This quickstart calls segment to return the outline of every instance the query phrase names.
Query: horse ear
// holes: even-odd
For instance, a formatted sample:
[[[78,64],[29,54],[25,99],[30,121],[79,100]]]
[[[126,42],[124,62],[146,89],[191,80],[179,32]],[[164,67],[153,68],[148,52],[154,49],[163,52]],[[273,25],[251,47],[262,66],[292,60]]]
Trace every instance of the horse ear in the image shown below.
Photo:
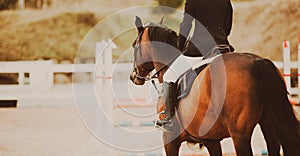
[[[159,24],[163,24],[164,18],[164,16],[163,16],[160,21]]]
[[[144,29],[142,21],[140,18],[141,17],[136,16],[135,24],[139,32],[143,31]]]

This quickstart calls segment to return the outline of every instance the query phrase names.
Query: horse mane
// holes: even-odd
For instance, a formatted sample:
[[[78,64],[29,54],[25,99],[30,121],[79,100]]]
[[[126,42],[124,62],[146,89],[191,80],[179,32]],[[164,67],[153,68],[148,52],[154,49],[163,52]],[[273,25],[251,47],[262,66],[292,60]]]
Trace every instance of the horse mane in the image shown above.
[[[161,24],[150,23],[145,25],[145,28],[148,28],[148,33],[149,41],[152,42],[154,41],[154,43],[153,42],[152,46],[155,50],[157,52],[156,56],[157,56],[155,61],[167,65],[169,65],[181,54],[178,49],[177,42],[178,37],[175,31],[172,30]],[[160,43],[159,44],[155,43],[156,42]]]
[[[151,23],[147,23],[146,26],[148,29],[148,33],[149,39],[150,41],[154,41],[159,42],[166,43],[171,46],[172,46],[177,49],[177,40],[178,36],[176,32],[175,31],[170,29],[166,26],[161,24],[157,24],[150,22]]]

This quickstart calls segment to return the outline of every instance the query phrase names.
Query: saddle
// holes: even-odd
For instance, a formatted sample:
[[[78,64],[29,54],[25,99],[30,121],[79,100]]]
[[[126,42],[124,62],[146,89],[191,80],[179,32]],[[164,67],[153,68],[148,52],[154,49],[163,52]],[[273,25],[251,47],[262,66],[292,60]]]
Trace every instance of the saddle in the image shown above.
[[[208,64],[205,64],[195,69],[191,68],[180,76],[176,82],[178,88],[177,93],[177,99],[179,100],[185,98],[189,93],[191,89],[193,83],[197,76]]]
[[[203,57],[208,59],[204,59],[205,63],[200,62],[200,64],[196,65],[196,68],[191,68],[184,73],[177,79],[176,83],[178,87],[177,93],[177,99],[179,100],[185,98],[189,93],[191,89],[193,83],[196,78],[200,72],[212,62],[219,54],[222,55],[222,54],[232,52],[230,46],[225,44],[220,44],[208,51],[208,53]],[[188,40],[186,44],[190,43],[189,42],[189,40]]]

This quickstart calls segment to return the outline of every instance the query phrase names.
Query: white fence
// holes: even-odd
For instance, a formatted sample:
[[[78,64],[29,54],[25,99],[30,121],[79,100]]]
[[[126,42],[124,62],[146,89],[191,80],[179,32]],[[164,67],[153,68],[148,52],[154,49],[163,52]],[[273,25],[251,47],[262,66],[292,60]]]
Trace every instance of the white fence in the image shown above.
[[[290,47],[290,42],[288,41],[283,41],[282,47],[283,61],[281,62],[276,62],[275,60],[274,64],[280,69],[282,69],[282,73],[284,78],[285,79],[287,88],[290,94],[291,95],[295,95],[297,96],[297,100],[293,101],[299,104],[300,100],[300,35],[298,38],[298,61],[291,61],[290,54],[291,54]],[[297,74],[298,86],[294,87],[292,87],[291,82],[292,78],[291,69],[297,69]]]
[[[57,73],[89,73],[87,72],[94,73],[100,73],[100,71],[96,71],[96,64],[54,64],[53,61],[44,61],[27,61],[5,62],[0,62],[0,74],[4,74],[9,73],[17,74],[18,78],[18,84],[8,84],[0,85],[0,91],[23,90],[34,92],[46,92],[50,90],[53,85],[54,81],[54,74]],[[111,68],[113,66],[109,64],[107,60],[111,60],[109,61],[112,62],[112,58],[111,54],[112,50],[117,47],[110,41],[106,42],[107,41],[103,41],[96,44],[99,52],[105,50],[106,53],[104,65],[105,65],[105,72],[101,73],[104,75],[107,75],[111,73]],[[121,64],[117,69],[124,70],[124,65]],[[96,55],[98,58],[98,53]]]
[[[96,48],[96,62],[102,64],[104,68],[97,68],[97,64],[55,64],[51,61],[29,61],[7,62],[0,62],[0,73],[14,73],[18,74],[18,84],[14,85],[0,85],[0,90],[22,90],[26,89],[32,92],[49,91],[53,85],[54,77],[54,73],[68,73],[87,72],[96,73],[94,76],[98,78],[103,78],[103,81],[112,76],[112,68],[114,65],[114,70],[118,70],[120,72],[129,72],[133,66],[129,63],[121,64],[112,64],[112,50],[117,47],[110,39],[108,42],[104,41],[97,43]],[[285,79],[287,86],[288,90],[292,95],[296,95],[298,97],[297,102],[300,102],[300,87],[291,87],[291,69],[298,69],[298,80],[300,80],[300,38],[299,36],[298,53],[298,61],[290,61],[290,45],[289,41],[283,41],[283,62],[275,61],[273,62],[278,68],[283,69],[283,75]],[[29,73],[29,78],[26,78],[25,73]],[[29,79],[29,83],[27,85],[25,82],[26,79]],[[104,56],[100,57],[105,50]],[[300,86],[300,81],[298,81],[298,86]]]
[[[20,61],[16,62],[1,62],[0,65],[0,73],[14,73],[18,75],[18,84],[14,85],[0,85],[0,90],[28,90],[33,92],[48,91],[50,90],[53,85],[54,77],[54,73],[74,73],[74,65],[72,64],[55,64],[51,61]],[[93,69],[95,65],[93,64],[80,64],[78,69],[76,67],[77,72],[95,72],[91,70]],[[29,75],[29,77],[25,77],[25,75]]]

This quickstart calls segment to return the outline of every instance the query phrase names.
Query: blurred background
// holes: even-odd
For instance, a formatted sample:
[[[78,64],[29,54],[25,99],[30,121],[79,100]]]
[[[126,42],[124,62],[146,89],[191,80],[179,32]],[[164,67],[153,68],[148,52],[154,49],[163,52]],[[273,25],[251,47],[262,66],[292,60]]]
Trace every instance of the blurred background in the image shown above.
[[[73,62],[78,48],[86,33],[95,25],[104,18],[117,11],[135,6],[156,4],[165,5],[183,10],[183,0],[147,0],[143,1],[139,0],[111,0],[107,1],[99,0],[26,0],[21,7],[18,0],[0,0],[0,61],[32,60],[41,59],[55,59],[59,61],[66,60]],[[273,60],[281,60],[281,41],[290,39],[293,53],[291,58],[296,59],[297,37],[300,33],[300,0],[232,0],[234,9],[234,23],[230,40],[235,47],[237,51],[246,51],[256,53]],[[133,25],[134,16],[120,19],[119,23],[128,23],[128,25]],[[123,43],[118,45],[122,50],[122,47],[128,47],[136,34],[132,32],[132,36],[128,36],[129,44]],[[119,27],[117,23],[111,27]],[[177,26],[169,26],[176,28]]]
[[[134,27],[134,16],[125,14],[121,16],[111,16],[121,10],[139,6],[149,5],[168,6],[183,11],[184,0],[0,0],[0,102],[7,100],[18,100],[18,109],[0,108],[0,156],[23,155],[37,156],[44,155],[79,155],[107,155],[112,149],[95,138],[82,123],[74,99],[72,84],[72,79],[78,83],[86,82],[90,85],[96,77],[87,65],[87,70],[78,77],[73,75],[73,64],[76,60],[78,49],[88,33],[100,22],[113,17],[112,22],[107,25],[108,29],[95,29],[96,37],[107,39],[124,26],[133,27],[113,40],[117,47],[112,54],[112,63],[130,63],[132,59],[132,52],[124,53],[131,45],[137,33]],[[300,0],[232,0],[234,12],[233,27],[229,40],[237,51],[254,53],[275,61],[282,61],[282,44],[283,40],[289,40],[291,45],[291,60],[297,60],[298,37],[300,33]],[[151,15],[159,17],[156,21],[160,19],[162,15],[167,15],[166,25],[178,32],[181,19],[176,12],[152,7]],[[114,88],[123,95],[125,91],[129,92],[128,88],[123,87],[116,78],[123,80],[129,76],[126,72],[113,74]],[[255,154],[266,153],[263,138],[259,132],[255,129]],[[95,60],[94,48],[92,52],[83,54],[80,58],[80,63],[93,64]],[[148,102],[144,95],[148,94],[148,89],[134,88],[132,94],[143,94],[141,99],[137,99],[138,104]],[[231,140],[225,140],[225,151],[229,155],[235,155]],[[37,71],[35,66],[40,65],[28,62],[10,64],[9,61],[35,61],[44,60],[43,65]],[[297,69],[292,69],[292,86],[297,87]],[[52,68],[56,70],[48,80],[49,75],[43,73],[45,64],[47,68]],[[120,112],[127,113],[131,111],[118,110],[116,117],[131,121],[135,119],[122,116]],[[127,109],[131,109],[132,99],[123,99],[123,103],[129,104]],[[87,109],[87,114],[92,116],[96,114],[93,109]],[[146,109],[155,113],[155,104]],[[161,139],[159,135],[152,135],[150,140]],[[127,138],[121,138],[123,144],[128,144]],[[131,68],[132,66],[124,66],[120,64],[119,68]],[[37,83],[30,84],[32,79],[38,79]],[[33,89],[25,88],[33,84]],[[151,127],[153,117],[149,118]],[[7,85],[15,84],[18,88]],[[136,113],[142,111],[137,107]],[[128,126],[127,120],[123,125]],[[122,107],[117,104],[113,107]],[[10,70],[14,73],[6,73]],[[44,80],[38,80],[42,76]],[[159,149],[160,155],[163,149]],[[49,86],[45,83],[50,81]],[[140,89],[146,91],[141,93]],[[51,61],[50,66],[47,60]],[[36,73],[41,74],[36,77]],[[94,120],[96,125],[98,120]],[[142,14],[146,12],[138,12]]]
[[[105,1],[101,0],[4,0],[0,0],[0,61],[40,60],[52,60],[57,63],[73,63],[78,49],[86,34],[99,22],[110,15],[118,11],[132,7],[144,5],[160,5],[172,7],[177,9],[183,11],[184,0],[114,0]],[[282,60],[282,40],[289,40],[291,43],[291,57],[294,61],[297,57],[297,38],[300,33],[300,0],[232,0],[234,12],[233,28],[230,37],[230,41],[237,51],[255,53],[274,61],[278,61]],[[115,62],[124,51],[131,47],[131,43],[137,33],[133,30],[122,37],[114,39],[118,48],[114,50],[113,56]],[[113,36],[113,32],[121,25],[134,25],[134,17],[123,16],[113,22],[115,23],[110,25],[108,30],[96,30],[100,37]],[[170,27],[178,32],[179,24],[181,19],[178,17],[171,20],[176,20],[176,22],[166,24]],[[94,54],[86,54],[82,59],[89,60],[93,60]],[[163,12],[154,9],[152,14],[172,14],[172,12]],[[131,56],[127,56],[118,61],[128,62],[132,60]]]

